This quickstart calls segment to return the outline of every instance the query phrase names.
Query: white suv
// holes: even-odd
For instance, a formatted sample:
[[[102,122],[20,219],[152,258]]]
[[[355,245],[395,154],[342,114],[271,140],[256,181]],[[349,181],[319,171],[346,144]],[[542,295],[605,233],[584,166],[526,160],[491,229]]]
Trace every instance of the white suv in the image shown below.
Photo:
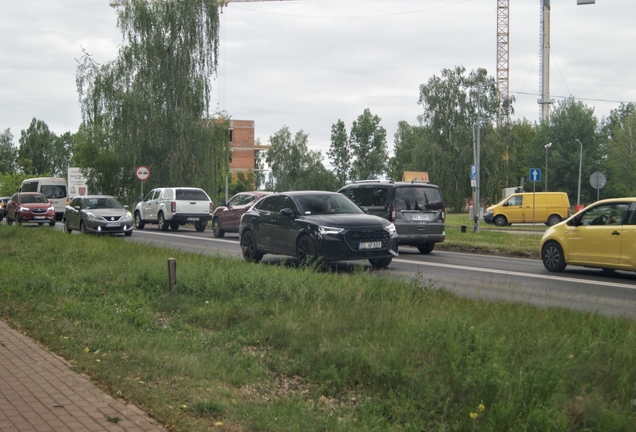
[[[212,219],[212,214],[214,210],[214,204],[204,190],[196,188],[179,187],[175,188],[158,188],[151,191],[135,207],[134,214],[135,228],[142,230],[147,223],[157,224],[159,229],[163,231],[170,229],[175,230],[188,223],[193,223],[197,231],[204,231],[208,221]]]

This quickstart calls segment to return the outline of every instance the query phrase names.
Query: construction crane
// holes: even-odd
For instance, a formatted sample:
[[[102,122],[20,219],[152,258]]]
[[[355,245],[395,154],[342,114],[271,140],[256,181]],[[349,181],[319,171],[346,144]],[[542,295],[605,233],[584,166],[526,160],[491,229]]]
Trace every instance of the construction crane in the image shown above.
[[[497,85],[500,99],[506,99],[509,95],[509,0],[497,0],[497,68],[496,73]]]
[[[286,0],[217,0],[220,7],[224,7],[228,5],[228,3],[233,2],[249,2],[272,1],[288,1]],[[112,7],[118,7],[123,5],[123,2],[119,1],[113,1],[108,4]],[[147,3],[145,4],[152,4],[160,0],[150,0],[145,2]]]

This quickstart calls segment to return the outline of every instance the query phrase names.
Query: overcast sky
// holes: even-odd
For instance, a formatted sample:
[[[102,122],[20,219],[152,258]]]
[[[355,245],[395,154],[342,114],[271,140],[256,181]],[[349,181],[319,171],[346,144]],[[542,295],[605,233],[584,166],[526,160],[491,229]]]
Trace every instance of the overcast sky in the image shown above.
[[[308,135],[310,148],[322,151],[326,158],[332,125],[342,119],[349,132],[352,122],[367,108],[382,119],[381,124],[387,131],[388,149],[393,150],[393,136],[400,120],[414,125],[423,108],[417,104],[420,86],[447,67],[464,66],[468,71],[483,66],[491,76],[496,76],[496,0],[288,0],[228,4],[221,17],[219,72],[213,83],[212,112],[225,110],[232,119],[255,120],[256,136],[265,145],[271,136],[286,125],[293,134],[302,129]],[[123,37],[116,25],[116,13],[107,0],[0,0],[0,131],[10,128],[17,146],[20,135],[34,117],[44,121],[54,133],[76,132],[81,120],[75,81],[76,65],[83,48],[102,64],[115,58]],[[636,0],[597,0],[595,5],[579,6],[576,0],[551,0],[551,95],[556,101],[571,95],[593,108],[599,120],[622,102],[636,102]],[[539,119],[540,0],[510,0],[510,93],[517,98],[514,118]]]

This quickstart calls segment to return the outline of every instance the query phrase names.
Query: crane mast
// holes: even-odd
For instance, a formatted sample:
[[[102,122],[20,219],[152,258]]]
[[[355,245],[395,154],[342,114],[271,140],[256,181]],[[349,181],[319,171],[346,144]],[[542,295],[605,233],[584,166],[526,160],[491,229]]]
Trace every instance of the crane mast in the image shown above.
[[[509,97],[509,0],[497,0],[497,81],[497,85],[500,99],[504,99]]]

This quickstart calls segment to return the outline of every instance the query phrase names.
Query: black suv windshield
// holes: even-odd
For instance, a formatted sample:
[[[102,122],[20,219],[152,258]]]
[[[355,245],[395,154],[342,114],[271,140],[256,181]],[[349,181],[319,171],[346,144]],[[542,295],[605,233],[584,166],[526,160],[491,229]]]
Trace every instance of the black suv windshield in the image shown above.
[[[412,210],[416,211],[421,210],[441,210],[443,206],[441,194],[438,188],[434,188],[421,186],[401,187],[396,190],[395,204],[396,210]]]
[[[315,194],[309,195],[295,196],[295,199],[299,206],[301,214],[309,215],[310,214],[327,214],[358,213],[362,213],[362,210],[351,201],[343,195],[339,194]]]

